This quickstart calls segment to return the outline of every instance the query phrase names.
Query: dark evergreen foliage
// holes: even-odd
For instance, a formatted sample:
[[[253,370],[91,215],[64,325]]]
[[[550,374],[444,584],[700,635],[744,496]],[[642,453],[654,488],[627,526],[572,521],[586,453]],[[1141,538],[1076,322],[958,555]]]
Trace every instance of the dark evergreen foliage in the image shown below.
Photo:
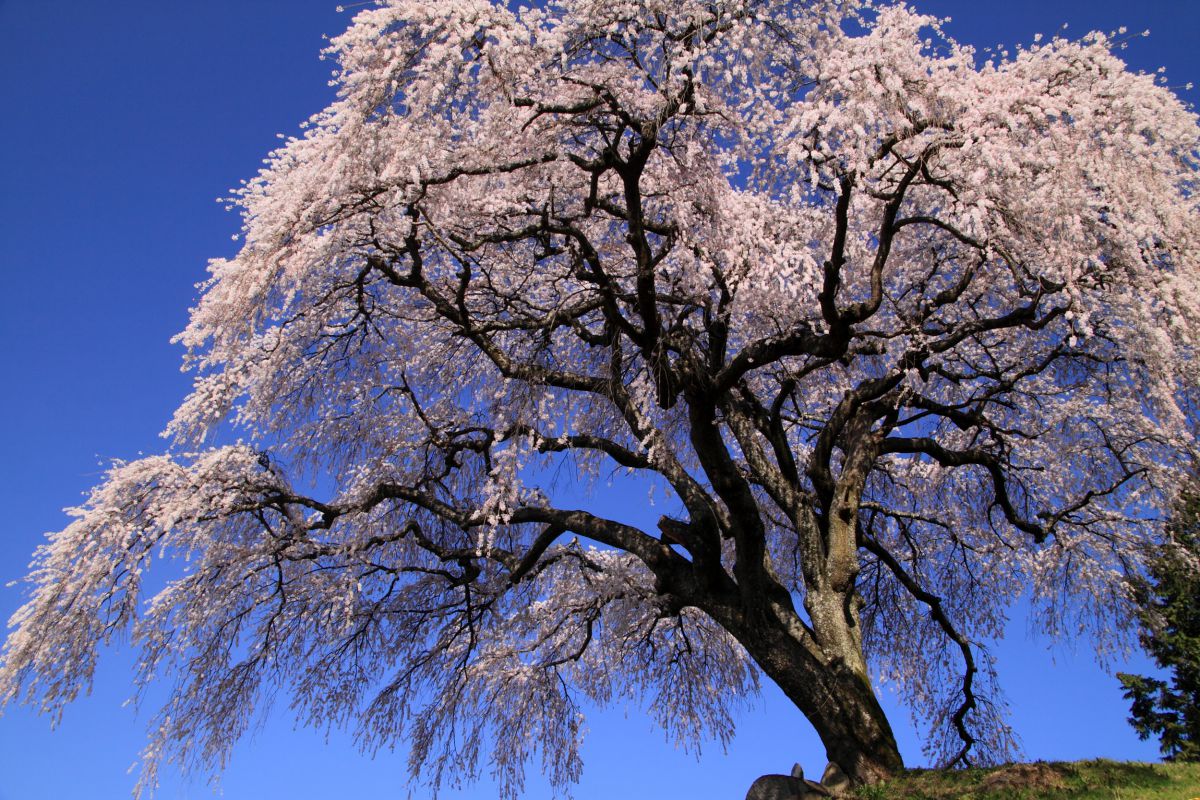
[[[1148,575],[1136,587],[1142,607],[1140,641],[1159,667],[1170,672],[1170,681],[1123,673],[1117,673],[1131,706],[1130,722],[1143,740],[1156,734],[1165,759],[1176,761],[1200,761],[1200,568],[1200,486],[1198,482],[1182,497],[1170,526],[1171,543],[1157,550],[1149,565]]]

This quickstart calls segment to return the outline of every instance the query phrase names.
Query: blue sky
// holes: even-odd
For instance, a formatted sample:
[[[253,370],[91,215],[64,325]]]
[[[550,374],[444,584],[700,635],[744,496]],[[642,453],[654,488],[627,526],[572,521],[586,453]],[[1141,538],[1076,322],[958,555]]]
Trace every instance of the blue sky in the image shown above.
[[[349,20],[330,0],[0,0],[0,94],[7,110],[0,131],[0,362],[8,389],[0,393],[0,487],[0,585],[20,577],[44,531],[63,527],[62,507],[73,504],[100,477],[100,461],[162,449],[157,435],[189,386],[169,337],[182,328],[208,258],[232,254],[238,220],[213,201],[255,171],[280,132],[287,133],[329,101],[329,63],[317,60],[323,34],[337,34]],[[740,798],[754,776],[803,762],[811,773],[824,766],[823,752],[804,719],[770,688],[743,721],[728,755],[711,744],[700,761],[675,750],[636,708],[593,715],[579,800],[669,793],[700,798]],[[131,655],[117,651],[102,659],[93,694],[68,708],[59,730],[27,708],[9,708],[0,720],[0,800],[126,797],[134,781],[126,772],[142,745],[148,715],[121,705],[129,690]],[[1152,760],[1156,746],[1139,742],[1125,722],[1126,709],[1115,680],[1094,666],[1086,641],[1069,648],[1031,639],[1019,618],[996,652],[1028,758],[1069,759],[1098,756]],[[1200,83],[1200,4],[1192,0],[1007,0],[1003,3],[927,0],[916,7],[954,18],[947,30],[958,39],[980,45],[1031,40],[1035,33],[1052,34],[1065,22],[1076,36],[1090,29],[1152,29],[1152,38],[1135,40],[1125,55],[1139,69],[1167,68],[1171,84]],[[238,746],[222,783],[226,798],[313,798],[331,795],[404,797],[406,753],[361,757],[347,737],[296,729],[285,713],[275,713],[256,736]],[[212,798],[203,779],[187,782],[167,769],[159,798]],[[922,764],[919,745],[901,708],[891,712],[908,763]],[[0,614],[6,619],[20,603],[19,588],[0,588]],[[531,775],[527,797],[548,798],[547,787]],[[460,796],[493,796],[485,784]]]

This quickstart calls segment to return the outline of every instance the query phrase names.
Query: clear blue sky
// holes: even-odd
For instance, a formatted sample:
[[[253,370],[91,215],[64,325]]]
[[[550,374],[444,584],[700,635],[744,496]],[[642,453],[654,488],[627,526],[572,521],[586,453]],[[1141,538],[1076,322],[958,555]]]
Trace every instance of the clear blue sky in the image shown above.
[[[20,577],[43,532],[63,527],[62,507],[73,504],[100,476],[99,460],[160,450],[159,432],[189,385],[178,369],[181,353],[167,340],[183,326],[208,257],[230,255],[239,221],[213,200],[256,170],[279,132],[294,133],[299,122],[328,103],[330,64],[317,60],[322,34],[337,34],[349,20],[328,0],[0,0],[0,93],[6,112],[0,135],[0,357],[6,389],[0,393],[0,585]],[[657,795],[739,799],[756,774],[788,770],[795,759],[819,773],[824,755],[806,722],[770,688],[744,720],[728,755],[712,744],[700,762],[673,749],[636,708],[593,715],[579,800]],[[0,720],[0,800],[127,797],[134,780],[126,771],[142,746],[148,713],[120,707],[129,690],[131,654],[116,651],[101,661],[93,695],[70,706],[58,731],[27,708],[10,708]],[[1009,637],[996,650],[1028,758],[1069,759],[1098,756],[1153,760],[1156,746],[1138,741],[1125,722],[1126,709],[1114,679],[1094,667],[1087,642],[1055,648],[1026,636],[1024,620],[1014,620]],[[1194,0],[1004,0],[927,0],[917,8],[955,17],[948,30],[959,39],[981,45],[1030,40],[1035,33],[1051,34],[1066,21],[1077,36],[1091,29],[1152,29],[1152,38],[1135,40],[1126,56],[1137,68],[1167,67],[1173,85],[1200,81],[1200,4]],[[295,729],[285,713],[275,713],[256,737],[239,745],[221,784],[229,800],[404,796],[406,753],[362,758],[346,737]],[[167,768],[160,798],[212,798],[203,780],[185,782]],[[922,764],[920,749],[902,708],[891,712],[908,763]],[[19,589],[2,588],[0,614],[6,619],[20,603]],[[549,798],[546,786],[531,775],[527,797]],[[493,797],[486,783],[460,796]]]

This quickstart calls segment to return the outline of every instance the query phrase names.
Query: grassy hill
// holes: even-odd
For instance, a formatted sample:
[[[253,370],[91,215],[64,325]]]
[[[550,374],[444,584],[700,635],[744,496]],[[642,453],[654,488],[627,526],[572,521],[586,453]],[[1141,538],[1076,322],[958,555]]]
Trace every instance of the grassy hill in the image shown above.
[[[932,770],[911,770],[885,784],[859,789],[858,800],[1200,800],[1200,764],[1176,764],[1121,762],[1095,760],[1069,763],[1034,763],[1009,765],[997,768],[948,771]]]

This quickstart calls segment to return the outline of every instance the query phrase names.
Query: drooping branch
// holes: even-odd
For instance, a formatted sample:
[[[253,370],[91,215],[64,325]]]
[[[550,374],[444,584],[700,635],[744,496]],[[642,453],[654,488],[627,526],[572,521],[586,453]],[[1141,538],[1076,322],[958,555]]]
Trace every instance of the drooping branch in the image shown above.
[[[941,598],[922,587],[918,582],[886,548],[870,535],[868,525],[859,530],[860,544],[883,563],[905,590],[915,599],[928,607],[931,617],[960,651],[963,661],[962,683],[961,687],[962,701],[951,716],[952,724],[962,742],[960,750],[943,765],[947,767],[971,766],[970,751],[978,741],[966,725],[967,715],[976,707],[977,701],[973,687],[975,676],[978,671],[970,643],[954,625],[944,610]]]

